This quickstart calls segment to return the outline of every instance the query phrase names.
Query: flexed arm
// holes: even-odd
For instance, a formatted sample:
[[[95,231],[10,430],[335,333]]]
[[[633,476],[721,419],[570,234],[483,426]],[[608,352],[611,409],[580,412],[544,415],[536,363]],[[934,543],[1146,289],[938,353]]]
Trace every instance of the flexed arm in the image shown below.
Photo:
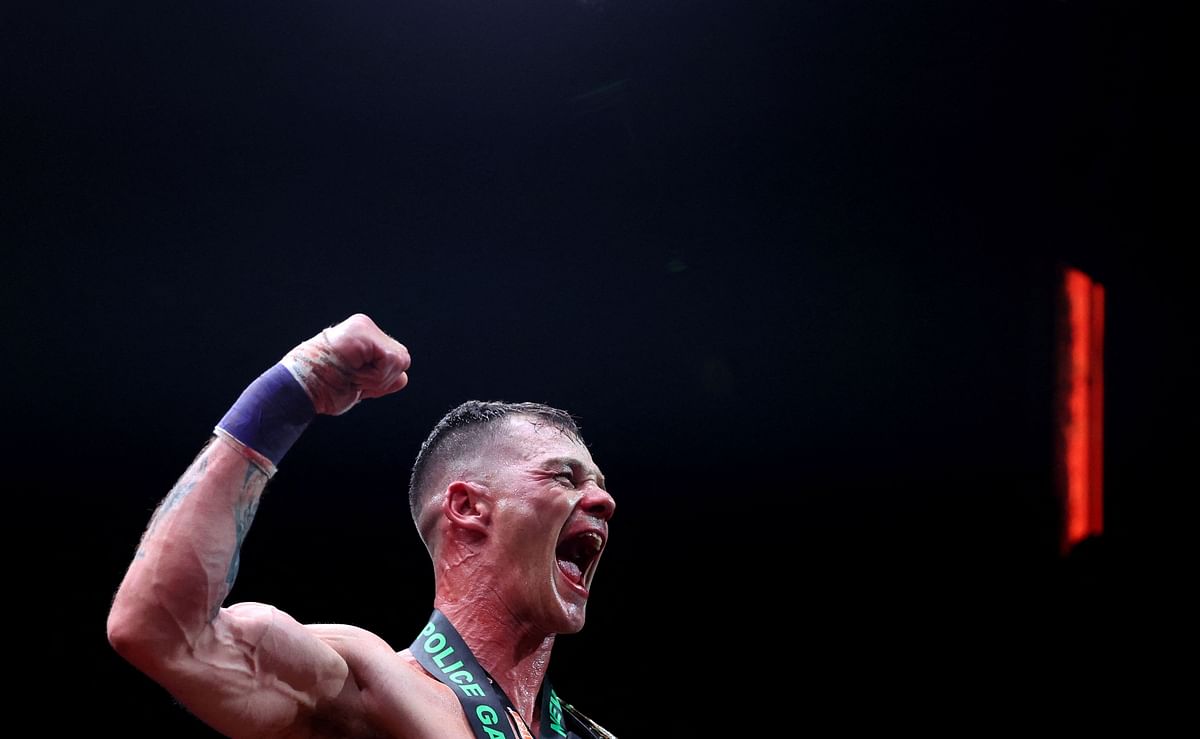
[[[121,655],[168,689],[198,716],[228,735],[263,736],[286,730],[310,718],[322,702],[342,695],[350,679],[346,662],[331,647],[293,619],[269,605],[246,603],[222,608],[238,571],[239,551],[274,466],[314,414],[340,415],[363,398],[380,397],[405,387],[410,360],[406,348],[386,335],[368,317],[358,314],[304,342],[250,386],[219,425],[215,435],[156,510],[115,599],[108,620],[109,640]]]

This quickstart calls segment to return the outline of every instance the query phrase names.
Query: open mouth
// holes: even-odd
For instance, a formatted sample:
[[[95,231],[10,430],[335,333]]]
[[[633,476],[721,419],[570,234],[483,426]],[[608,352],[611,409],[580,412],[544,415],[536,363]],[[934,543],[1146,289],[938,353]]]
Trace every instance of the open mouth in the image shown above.
[[[585,594],[605,542],[601,534],[593,530],[587,530],[564,538],[558,545],[556,549],[557,564],[566,579]]]

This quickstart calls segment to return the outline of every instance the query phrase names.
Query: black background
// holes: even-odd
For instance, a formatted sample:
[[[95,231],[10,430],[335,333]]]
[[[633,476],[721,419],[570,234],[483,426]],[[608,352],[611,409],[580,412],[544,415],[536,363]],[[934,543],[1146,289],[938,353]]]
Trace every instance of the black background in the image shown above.
[[[543,401],[576,413],[619,506],[584,633],[560,639],[553,668],[560,691],[621,736],[647,735],[643,720],[683,735],[697,718],[762,733],[824,720],[924,725],[975,706],[983,717],[1071,703],[1071,686],[1126,694],[1139,679],[1124,665],[1157,635],[1154,574],[1164,569],[1183,421],[1185,272],[1173,256],[1188,238],[1167,226],[1181,199],[1161,185],[1174,159],[1172,102],[1157,87],[1170,66],[1164,19],[1145,3],[1040,1],[976,3],[490,0],[371,2],[8,3],[0,14],[3,33],[3,300],[10,396],[14,538],[30,537],[16,557],[19,628],[44,688],[62,701],[46,726],[171,736],[212,735],[107,648],[103,623],[110,599],[150,513],[245,384],[299,341],[359,310],[410,347],[415,363],[405,392],[317,423],[285,460],[247,541],[234,599],[272,602],[305,622],[353,622],[403,648],[423,623],[433,594],[428,561],[408,518],[404,488],[419,443],[444,411],[468,398]],[[1059,264],[1074,264],[1104,283],[1109,298],[1106,534],[1067,559],[1057,551],[1062,514],[1054,494],[1055,276]]]

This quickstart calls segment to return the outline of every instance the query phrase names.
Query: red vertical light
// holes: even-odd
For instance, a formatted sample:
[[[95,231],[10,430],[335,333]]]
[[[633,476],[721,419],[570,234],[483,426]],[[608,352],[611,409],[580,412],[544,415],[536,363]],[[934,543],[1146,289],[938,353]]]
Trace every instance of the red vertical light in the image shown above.
[[[1103,403],[1104,289],[1085,274],[1069,267],[1064,274],[1066,332],[1062,354],[1065,404],[1061,406],[1060,425],[1064,451],[1066,522],[1064,545],[1068,549],[1087,537],[1101,534],[1103,522],[1102,496],[1103,486]]]

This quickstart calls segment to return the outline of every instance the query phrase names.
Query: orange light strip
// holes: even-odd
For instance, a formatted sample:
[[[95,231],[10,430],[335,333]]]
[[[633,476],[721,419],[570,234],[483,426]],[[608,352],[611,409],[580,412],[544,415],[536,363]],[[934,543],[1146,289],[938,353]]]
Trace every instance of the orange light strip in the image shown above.
[[[1103,409],[1104,289],[1085,274],[1069,267],[1065,272],[1064,285],[1067,300],[1069,336],[1066,357],[1068,361],[1065,416],[1062,431],[1065,441],[1067,527],[1065,544],[1068,549],[1084,539],[1102,533],[1103,519]]]
[[[1089,433],[1089,472],[1087,520],[1087,531],[1089,535],[1100,535],[1103,530],[1103,493],[1104,367],[1105,311],[1105,293],[1102,285],[1093,283],[1091,291],[1090,372]]]

